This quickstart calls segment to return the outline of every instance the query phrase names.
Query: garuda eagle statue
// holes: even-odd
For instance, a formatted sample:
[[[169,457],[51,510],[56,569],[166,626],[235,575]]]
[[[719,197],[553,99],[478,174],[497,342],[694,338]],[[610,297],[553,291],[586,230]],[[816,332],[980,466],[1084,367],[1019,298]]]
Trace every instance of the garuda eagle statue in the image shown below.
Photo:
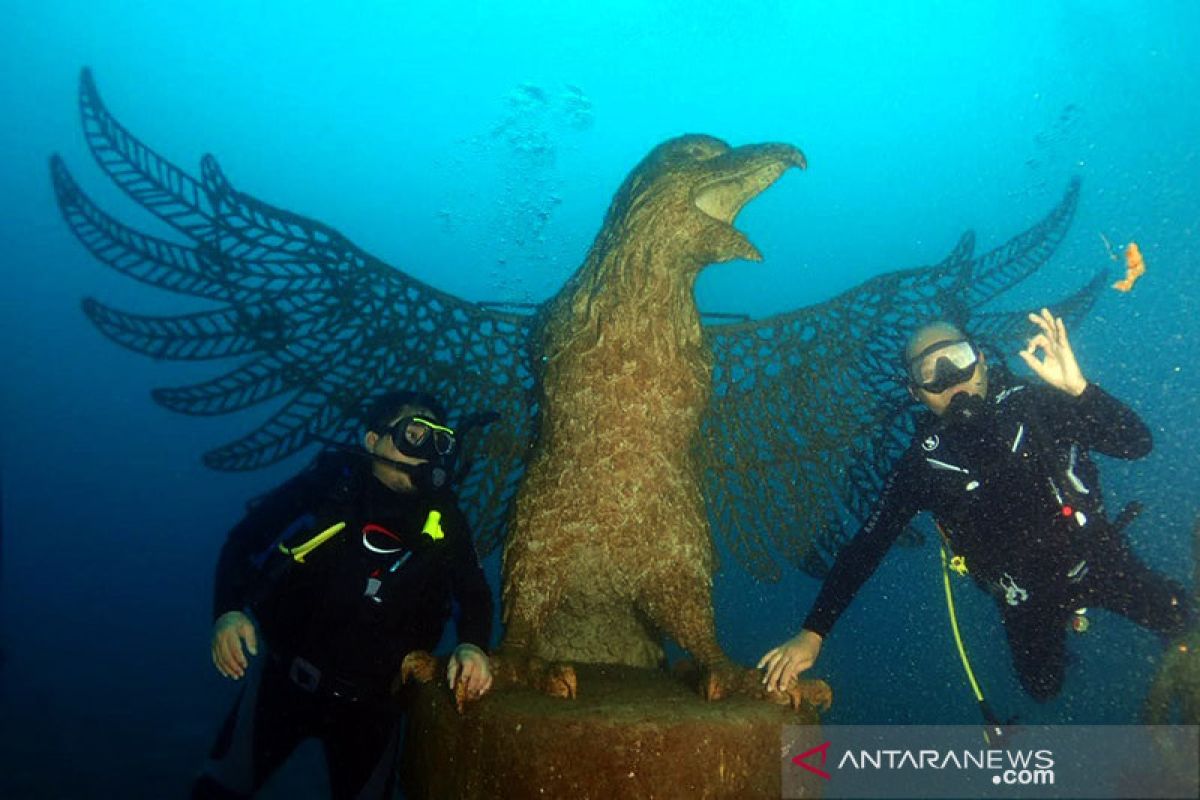
[[[761,256],[733,224],[740,209],[792,167],[805,167],[803,153],[783,143],[734,147],[709,136],[682,136],[655,147],[624,181],[583,264],[560,292],[529,314],[486,307],[437,290],[361,249],[328,226],[236,191],[211,156],[204,156],[198,180],[164,159],[128,132],[105,108],[86,69],[81,79],[80,104],[86,141],[99,166],[123,191],[179,234],[172,240],[142,234],[108,215],[86,197],[57,156],[50,163],[58,202],[71,229],[96,258],[133,279],[211,303],[211,309],[173,316],[139,316],[85,298],[84,313],[113,342],[158,359],[240,359],[234,368],[196,385],[153,390],[157,403],[187,415],[224,415],[274,400],[280,407],[255,429],[206,453],[204,462],[219,470],[248,470],[271,464],[321,442],[355,440],[359,411],[372,394],[405,385],[431,391],[455,409],[497,412],[487,434],[468,439],[459,493],[484,555],[505,541],[503,663],[515,673],[573,661],[650,665],[661,661],[664,635],[680,643],[705,669],[704,693],[714,697],[748,683],[749,676],[728,663],[717,641],[710,598],[717,542],[757,579],[778,580],[783,563],[820,576],[843,540],[849,517],[862,518],[908,434],[907,395],[895,374],[902,338],[919,322],[943,317],[988,341],[1007,347],[1025,328],[1024,312],[983,311],[986,304],[1045,264],[1066,233],[1080,192],[1076,181],[1045,219],[991,252],[976,257],[973,234],[967,232],[941,263],[881,275],[828,301],[767,319],[704,325],[693,296],[694,279],[710,263]],[[1085,314],[1103,284],[1102,275],[1055,307],[1070,320]],[[570,669],[542,669],[537,680],[561,695],[575,692]]]

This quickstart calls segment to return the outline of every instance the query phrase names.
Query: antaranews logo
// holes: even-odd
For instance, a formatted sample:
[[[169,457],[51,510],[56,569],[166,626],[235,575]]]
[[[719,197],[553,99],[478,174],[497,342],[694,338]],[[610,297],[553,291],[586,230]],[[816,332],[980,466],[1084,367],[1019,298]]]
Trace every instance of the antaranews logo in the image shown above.
[[[817,754],[820,754],[820,763],[823,767],[827,761],[828,751],[831,745],[831,741],[827,741],[822,744],[812,748],[792,758],[792,763],[817,775],[826,780],[831,779],[831,774],[808,763],[807,759]]]
[[[848,750],[842,753],[835,766],[836,770],[916,771],[923,770],[984,770],[992,772],[992,783],[998,785],[1053,785],[1055,778],[1053,753],[1049,749],[1004,750],[998,749],[962,750],[933,748],[916,750],[896,748]],[[793,757],[791,763],[829,781],[833,774],[823,769],[829,758],[832,741],[826,741]],[[818,757],[820,766],[813,763]]]
[[[895,800],[985,797],[1048,800],[1066,795],[1111,800],[1134,796],[1156,800],[1196,800],[1200,795],[1200,725],[1151,726],[1024,726],[1018,731],[1009,729],[1001,740],[984,741],[979,726],[875,725],[827,726],[786,725],[781,730],[779,760],[782,798],[812,798],[816,793],[831,800]]]

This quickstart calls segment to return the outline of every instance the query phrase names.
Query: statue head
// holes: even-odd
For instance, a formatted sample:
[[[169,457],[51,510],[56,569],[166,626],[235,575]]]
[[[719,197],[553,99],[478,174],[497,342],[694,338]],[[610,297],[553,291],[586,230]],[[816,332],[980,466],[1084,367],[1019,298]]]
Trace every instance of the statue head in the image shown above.
[[[654,148],[629,175],[613,200],[596,246],[603,248],[615,239],[628,241],[631,236],[644,243],[651,269],[684,269],[694,273],[708,264],[738,259],[761,261],[760,252],[734,227],[734,221],[744,205],[774,183],[787,168],[807,166],[802,151],[787,144],[761,144],[733,148],[720,139],[705,135],[685,135],[667,141]]]

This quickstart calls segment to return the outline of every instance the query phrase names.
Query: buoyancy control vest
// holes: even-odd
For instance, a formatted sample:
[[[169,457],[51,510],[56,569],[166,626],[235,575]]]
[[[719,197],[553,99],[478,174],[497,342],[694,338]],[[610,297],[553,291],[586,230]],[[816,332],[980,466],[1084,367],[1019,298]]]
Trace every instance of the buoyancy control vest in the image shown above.
[[[1059,439],[1044,424],[1037,410],[1036,392],[1018,383],[988,398],[985,411],[967,424],[934,424],[919,439],[924,468],[923,482],[930,495],[929,506],[960,571],[967,571],[985,588],[1002,594],[1011,606],[1023,601],[1034,586],[1061,581],[1079,581],[1086,573],[1089,538],[1107,536],[1108,527],[1094,464],[1078,443]]]
[[[446,564],[450,556],[437,495],[397,495],[374,479],[367,463],[336,457],[333,464],[317,465],[328,477],[327,489],[313,498],[312,508],[299,514],[270,546],[256,557],[260,568],[260,589],[251,605],[271,646],[290,655],[299,655],[323,668],[351,675],[374,673],[384,679],[398,664],[397,659],[408,649],[433,649],[451,609]]]

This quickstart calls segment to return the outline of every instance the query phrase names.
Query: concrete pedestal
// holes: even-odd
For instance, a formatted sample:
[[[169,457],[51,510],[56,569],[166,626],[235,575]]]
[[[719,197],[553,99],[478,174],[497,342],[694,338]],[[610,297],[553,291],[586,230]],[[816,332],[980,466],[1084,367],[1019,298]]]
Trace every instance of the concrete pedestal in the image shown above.
[[[779,798],[781,789],[781,733],[783,725],[812,725],[798,735],[805,747],[818,743],[817,713],[809,707],[796,711],[761,700],[735,698],[709,703],[667,672],[624,667],[577,666],[579,688],[576,700],[553,699],[527,689],[496,691],[458,715],[444,683],[419,687],[408,722],[405,771],[406,791],[410,800],[564,798],[575,800],[621,798],[738,798]],[[819,794],[819,779],[815,779],[810,796]]]

